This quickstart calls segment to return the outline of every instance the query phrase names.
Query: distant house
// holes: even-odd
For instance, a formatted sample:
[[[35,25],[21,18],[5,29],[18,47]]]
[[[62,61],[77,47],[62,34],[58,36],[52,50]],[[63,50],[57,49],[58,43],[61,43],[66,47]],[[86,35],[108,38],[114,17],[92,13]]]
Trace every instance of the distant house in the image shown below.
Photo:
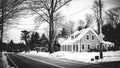
[[[100,39],[98,35],[94,30],[95,29],[89,28],[85,28],[87,29],[83,29],[79,31],[74,32],[69,38],[62,43],[61,44],[60,50],[63,51],[80,52],[82,52],[89,51],[91,49],[99,49],[100,47]],[[103,47],[107,49],[107,45],[103,45],[105,46]],[[105,41],[104,42],[105,44]]]

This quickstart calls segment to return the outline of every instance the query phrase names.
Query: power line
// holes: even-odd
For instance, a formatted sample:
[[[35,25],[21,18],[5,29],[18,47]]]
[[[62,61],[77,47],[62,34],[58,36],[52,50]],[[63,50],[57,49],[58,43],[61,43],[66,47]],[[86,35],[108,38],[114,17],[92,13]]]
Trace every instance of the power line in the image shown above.
[[[81,12],[85,10],[86,9],[87,9],[93,5],[90,5],[86,7],[70,15],[69,15],[65,17],[69,17]]]
[[[86,9],[87,9],[93,5],[90,5],[86,7],[70,15],[69,15],[65,17],[69,17],[81,12],[85,10]],[[22,28],[16,28],[16,29],[29,30],[46,30],[44,29],[28,29],[24,28],[26,29]],[[16,24],[19,25],[36,25],[34,24]]]
[[[30,29],[26,28],[28,29],[24,28],[18,28],[18,27],[15,29],[27,30],[45,30],[47,28],[41,29]]]
[[[115,4],[110,2],[104,1],[104,2],[112,5],[117,5]]]
[[[18,25],[37,25],[35,24],[15,24]]]

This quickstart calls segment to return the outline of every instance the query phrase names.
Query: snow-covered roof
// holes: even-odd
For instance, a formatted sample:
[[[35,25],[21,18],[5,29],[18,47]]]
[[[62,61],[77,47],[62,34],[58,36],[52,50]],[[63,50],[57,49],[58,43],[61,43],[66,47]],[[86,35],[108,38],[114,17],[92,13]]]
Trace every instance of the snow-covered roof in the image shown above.
[[[84,38],[84,36],[88,31],[92,31],[96,36],[99,40],[98,34],[97,36],[97,32],[96,34],[95,31],[91,28],[87,28],[83,30],[82,30],[81,34],[76,38],[78,40],[82,38],[83,36]]]
[[[114,43],[107,41],[103,41],[104,44],[110,44],[114,45]]]
[[[57,39],[59,44],[63,43],[66,39],[67,38],[59,38]]]
[[[74,32],[71,36],[76,36],[77,34],[77,37],[73,39],[69,38],[60,45],[65,45],[63,44],[67,45],[71,45],[77,42],[81,39],[83,38],[81,37],[85,37],[84,36],[88,31],[92,31],[96,36],[99,40],[100,40],[100,39],[96,32],[91,28],[85,28],[87,29],[83,29],[79,31]]]

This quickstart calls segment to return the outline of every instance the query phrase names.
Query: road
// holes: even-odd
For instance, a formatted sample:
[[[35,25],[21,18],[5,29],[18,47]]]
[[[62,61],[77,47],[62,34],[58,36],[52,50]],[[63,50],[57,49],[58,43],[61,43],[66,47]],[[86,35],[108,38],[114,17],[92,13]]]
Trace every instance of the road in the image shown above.
[[[88,63],[73,61],[69,60],[64,60],[60,59],[62,60],[53,58],[47,58],[38,56],[28,55],[23,55],[25,54],[21,55],[13,53],[7,53],[6,55],[8,58],[9,63],[8,61],[8,63],[12,66],[16,66],[16,68],[111,68],[103,65],[103,67],[101,63],[101,65],[88,64]]]

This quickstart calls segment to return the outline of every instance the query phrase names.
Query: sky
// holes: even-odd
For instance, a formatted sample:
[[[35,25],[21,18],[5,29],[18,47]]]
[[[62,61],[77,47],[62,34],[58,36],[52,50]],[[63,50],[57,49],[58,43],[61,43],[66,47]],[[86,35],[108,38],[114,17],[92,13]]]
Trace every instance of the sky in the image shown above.
[[[78,22],[80,20],[85,20],[85,16],[86,14],[90,14],[94,12],[91,10],[92,6],[94,0],[74,0],[67,6],[62,7],[59,11],[65,16],[65,20],[70,20],[76,22]],[[20,25],[16,25],[17,27],[16,29],[16,27],[11,29],[6,32],[8,37],[8,38],[3,41],[8,42],[11,40],[12,40],[17,43],[21,42],[20,41],[21,34],[21,30],[28,29],[31,31],[31,29],[33,29],[35,27],[34,22],[34,17],[36,16],[28,15],[26,17],[20,18],[16,18],[20,20],[16,21],[20,23]],[[104,10],[105,10],[109,9],[113,7],[120,6],[120,0],[103,0],[104,2]],[[49,24],[42,24],[39,28],[38,32],[40,33],[44,33],[44,29],[49,26],[47,25]]]

